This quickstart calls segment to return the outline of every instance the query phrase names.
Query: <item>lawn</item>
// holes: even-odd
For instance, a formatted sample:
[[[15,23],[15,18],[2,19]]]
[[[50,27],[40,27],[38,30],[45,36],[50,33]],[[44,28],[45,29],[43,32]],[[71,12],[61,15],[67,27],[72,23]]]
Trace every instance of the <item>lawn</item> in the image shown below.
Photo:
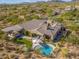
[[[27,39],[21,38],[19,38],[15,40],[17,41],[15,42],[25,44],[28,49],[31,49],[32,47],[32,42]]]

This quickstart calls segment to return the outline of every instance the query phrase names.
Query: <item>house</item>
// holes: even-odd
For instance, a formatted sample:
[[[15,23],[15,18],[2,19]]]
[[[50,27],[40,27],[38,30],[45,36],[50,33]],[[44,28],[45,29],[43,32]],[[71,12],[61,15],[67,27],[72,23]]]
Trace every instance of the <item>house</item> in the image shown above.
[[[2,29],[2,31],[8,33],[12,38],[12,35],[13,33],[10,34],[9,32],[13,31],[11,32],[18,32],[22,30],[23,28],[25,32],[26,31],[27,31],[31,33],[33,37],[36,36],[44,37],[48,37],[52,40],[59,40],[65,31],[65,29],[63,25],[61,23],[49,21],[50,20],[31,20],[33,21],[24,22],[20,24],[19,24],[9,27]],[[21,34],[21,33],[20,32],[20,34]]]
[[[64,10],[67,11],[72,11],[76,9],[74,6],[67,6],[67,8],[66,6]]]

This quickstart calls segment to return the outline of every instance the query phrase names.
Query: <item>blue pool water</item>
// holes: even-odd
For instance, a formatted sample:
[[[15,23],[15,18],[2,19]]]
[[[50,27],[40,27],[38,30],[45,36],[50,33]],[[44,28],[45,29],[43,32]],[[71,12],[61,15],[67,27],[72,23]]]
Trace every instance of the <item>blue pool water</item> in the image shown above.
[[[45,44],[44,46],[44,43],[40,49],[40,53],[45,56],[50,56],[51,55],[53,50],[52,47],[49,46]]]

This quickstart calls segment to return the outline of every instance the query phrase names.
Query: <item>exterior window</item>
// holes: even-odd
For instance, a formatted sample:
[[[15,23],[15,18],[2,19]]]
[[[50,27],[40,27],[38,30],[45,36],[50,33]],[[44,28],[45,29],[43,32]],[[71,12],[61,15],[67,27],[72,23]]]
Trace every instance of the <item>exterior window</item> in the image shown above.
[[[56,41],[60,40],[63,35],[63,31],[66,29],[63,28],[62,27],[56,35],[54,39]]]

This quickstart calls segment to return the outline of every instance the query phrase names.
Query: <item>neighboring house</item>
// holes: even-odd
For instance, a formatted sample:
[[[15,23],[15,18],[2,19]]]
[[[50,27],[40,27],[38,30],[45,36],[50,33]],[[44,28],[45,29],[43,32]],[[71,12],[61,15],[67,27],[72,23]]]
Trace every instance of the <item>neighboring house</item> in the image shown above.
[[[67,8],[66,6],[64,10],[67,11],[71,11],[71,6],[67,6]]]
[[[34,20],[26,22],[25,22],[21,24],[19,24],[9,27],[3,29],[1,30],[9,34],[10,31],[18,32],[22,30],[23,29],[25,30],[23,31],[28,31],[32,33],[32,34],[36,34],[38,36],[42,36],[46,37],[47,36],[52,40],[59,40],[65,31],[65,30],[64,26],[60,23],[54,22],[55,23],[49,22],[47,21],[49,20]],[[12,34],[12,33],[11,32],[11,34]]]
[[[64,10],[67,11],[71,11],[77,9],[75,7],[71,6],[67,6],[67,8],[66,6]]]

